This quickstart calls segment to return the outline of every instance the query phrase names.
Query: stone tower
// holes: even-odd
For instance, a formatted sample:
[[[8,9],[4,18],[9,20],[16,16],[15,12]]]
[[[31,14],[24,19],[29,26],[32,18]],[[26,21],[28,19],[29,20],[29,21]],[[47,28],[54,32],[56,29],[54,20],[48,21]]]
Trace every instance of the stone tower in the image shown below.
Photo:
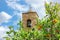
[[[38,16],[37,13],[33,11],[30,9],[28,12],[24,13],[22,13],[22,17],[23,27],[25,30],[34,28],[34,27],[37,23],[36,18],[37,20]]]

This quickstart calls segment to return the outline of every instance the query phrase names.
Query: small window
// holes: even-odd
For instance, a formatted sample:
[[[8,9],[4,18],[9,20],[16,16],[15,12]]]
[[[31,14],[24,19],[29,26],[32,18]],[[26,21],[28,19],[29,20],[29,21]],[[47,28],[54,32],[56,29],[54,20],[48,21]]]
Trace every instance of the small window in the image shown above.
[[[31,20],[29,18],[27,21],[27,27],[31,27]]]

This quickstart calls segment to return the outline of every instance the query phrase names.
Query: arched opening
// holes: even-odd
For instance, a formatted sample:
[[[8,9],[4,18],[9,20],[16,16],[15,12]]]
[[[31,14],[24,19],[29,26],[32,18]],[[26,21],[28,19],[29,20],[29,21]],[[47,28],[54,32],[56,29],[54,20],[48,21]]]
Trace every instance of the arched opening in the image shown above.
[[[27,27],[31,27],[31,20],[29,18],[27,21]]]

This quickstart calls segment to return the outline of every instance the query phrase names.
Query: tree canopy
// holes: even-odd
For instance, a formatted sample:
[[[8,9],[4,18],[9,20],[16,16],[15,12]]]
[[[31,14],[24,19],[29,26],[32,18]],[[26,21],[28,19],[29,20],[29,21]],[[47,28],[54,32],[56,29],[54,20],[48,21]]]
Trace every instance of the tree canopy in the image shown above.
[[[60,39],[60,20],[57,14],[60,11],[60,7],[59,7],[60,6],[58,3],[53,4],[52,2],[49,5],[48,3],[45,3],[45,9],[46,9],[46,13],[47,15],[46,16],[47,18],[46,19],[44,18],[42,20],[40,20],[37,18],[37,25],[35,26],[35,28],[27,32],[27,31],[26,31],[23,29],[23,24],[22,24],[22,21],[21,21],[18,24],[20,26],[19,29],[17,31],[15,31],[12,26],[9,27],[10,31],[6,32],[9,35],[5,37],[6,40],[59,40]],[[48,17],[47,16],[48,16]]]

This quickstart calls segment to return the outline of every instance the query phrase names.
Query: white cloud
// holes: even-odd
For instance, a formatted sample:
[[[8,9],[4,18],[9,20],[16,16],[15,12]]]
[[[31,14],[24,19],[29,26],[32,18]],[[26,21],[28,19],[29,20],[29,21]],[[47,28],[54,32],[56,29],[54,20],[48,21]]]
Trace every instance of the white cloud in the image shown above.
[[[15,1],[11,0],[6,0],[7,5],[11,8],[15,10],[12,12],[14,12],[13,16],[18,16],[19,20],[18,18],[19,21],[21,17],[22,20],[22,14],[23,12],[27,12],[29,8],[27,5],[22,5],[16,2],[19,0],[13,0]]]
[[[58,2],[59,4],[60,1],[58,0],[23,0],[29,5],[31,5],[32,9],[33,10],[37,12],[40,18],[43,18],[46,14],[45,13],[45,9],[44,5],[45,1],[48,2],[48,3],[52,1],[53,2]],[[6,0],[7,5],[17,11],[25,12],[28,11],[29,6],[19,4],[19,3],[16,2],[20,1],[22,0]]]
[[[25,0],[26,3],[31,4],[37,4],[42,5],[44,2],[43,1],[45,0]],[[40,4],[41,2],[42,4]]]
[[[5,40],[3,37],[7,36],[6,32],[9,31],[9,28],[1,26],[0,27],[0,40]]]
[[[40,18],[43,18],[46,14],[45,14],[45,7],[44,6],[45,1],[47,1],[48,2],[48,0],[24,0],[26,2],[26,4],[28,4],[28,5],[22,5],[18,3],[19,1],[21,1],[21,0],[6,0],[6,2],[8,6],[15,10],[15,11],[26,12],[29,10],[29,6],[28,5],[31,5],[32,9],[33,10],[37,12]],[[18,2],[17,2],[18,1]]]
[[[26,3],[30,5],[31,5],[32,9],[33,10],[37,12],[40,18],[42,18],[46,15],[45,12],[45,7],[44,6],[45,0],[25,0]]]
[[[45,12],[45,7],[44,6],[45,2],[50,3],[50,2],[57,3],[55,2],[60,3],[60,1],[58,0],[25,0],[26,3],[30,5],[32,6],[30,7],[35,8],[32,10],[35,10],[38,14],[40,18],[42,18],[46,15]]]
[[[4,22],[8,22],[10,18],[11,20],[12,16],[11,16],[5,12],[3,11],[1,12],[0,13],[0,24]]]
[[[13,2],[17,2],[21,0],[5,0],[8,1]]]
[[[27,11],[28,9],[29,8],[25,5],[18,4],[17,1],[6,1],[7,5],[15,10],[20,11]]]
[[[37,12],[40,18],[45,17],[43,16],[45,16],[45,11],[44,4],[44,0],[25,0],[25,2],[29,5],[31,5],[32,9],[33,10]],[[28,11],[29,7],[30,6],[18,4],[17,1],[6,1],[7,5],[17,11],[25,12]],[[41,16],[42,16],[42,17],[41,17]]]
[[[48,2],[50,2],[57,3],[55,2],[60,3],[60,0],[46,0]]]

